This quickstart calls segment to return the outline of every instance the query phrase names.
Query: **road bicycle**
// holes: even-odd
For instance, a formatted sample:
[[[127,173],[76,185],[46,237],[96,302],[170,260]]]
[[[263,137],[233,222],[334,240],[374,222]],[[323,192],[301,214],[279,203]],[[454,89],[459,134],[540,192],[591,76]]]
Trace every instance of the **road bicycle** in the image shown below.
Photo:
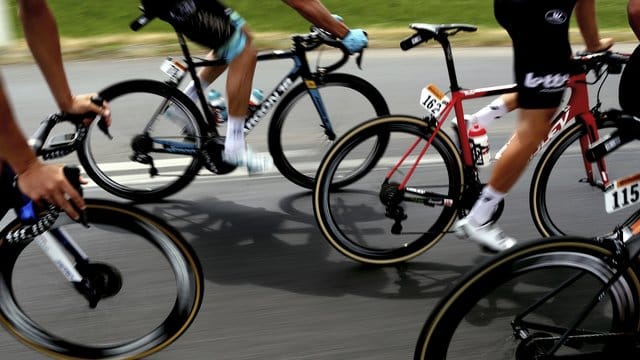
[[[78,153],[81,164],[88,175],[97,185],[117,196],[138,201],[152,201],[161,199],[176,193],[192,182],[203,166],[212,173],[221,175],[234,171],[234,167],[222,161],[224,138],[219,132],[216,113],[208,106],[196,72],[199,67],[224,65],[224,60],[209,60],[192,57],[184,35],[175,29],[183,55],[183,60],[168,58],[161,67],[170,78],[166,82],[138,79],[117,83],[99,92],[101,97],[109,101],[114,121],[109,134],[90,129],[84,145]],[[308,34],[292,36],[292,47],[287,50],[262,51],[257,54],[258,63],[271,60],[292,60],[293,66],[261,104],[250,106],[245,125],[245,134],[249,134],[273,108],[273,112],[268,131],[268,147],[276,167],[290,181],[305,188],[312,187],[317,166],[329,144],[334,141],[342,128],[352,126],[353,120],[390,113],[383,95],[371,84],[355,75],[334,72],[349,60],[350,55],[342,43],[318,28],[313,27]],[[307,55],[323,45],[340,49],[342,56],[331,64],[312,69]],[[198,91],[199,107],[177,87],[185,77],[192,78]],[[149,22],[152,17],[143,13],[131,26],[136,31]],[[362,51],[356,60],[359,67],[362,59]],[[371,154],[373,160],[377,155],[374,147]],[[353,177],[357,178],[359,173],[354,171]],[[368,160],[362,164],[365,169]]]
[[[411,24],[415,33],[400,43],[405,51],[434,38],[443,47],[450,83],[450,98],[431,83],[422,90],[420,101],[429,114],[423,118],[401,115],[380,116],[357,125],[335,142],[322,161],[317,173],[313,199],[314,214],[321,231],[335,249],[346,256],[359,262],[382,265],[407,261],[430,249],[448,232],[457,217],[464,217],[476,201],[484,185],[480,180],[478,164],[482,149],[470,142],[464,118],[463,101],[514,92],[516,84],[470,89],[462,89],[458,82],[449,37],[461,32],[475,32],[477,27],[465,24]],[[567,209],[549,200],[552,195],[558,197],[579,186],[587,187],[602,197],[613,169],[623,167],[623,171],[629,170],[628,163],[601,159],[595,162],[581,161],[581,154],[585,156],[590,144],[618,129],[618,117],[613,112],[601,117],[601,100],[590,110],[587,75],[592,70],[601,84],[609,73],[620,73],[629,55],[610,52],[573,56],[575,68],[568,82],[570,93],[566,106],[554,117],[551,131],[541,147],[550,144],[542,155],[533,177],[531,205],[534,221],[539,228],[565,218],[567,214],[551,213],[552,209]],[[367,156],[374,143],[385,151],[378,161],[367,168],[368,173],[344,186],[334,186]],[[552,178],[552,171],[565,169],[569,164],[558,161],[568,154],[580,165],[571,184],[561,188],[555,188],[563,179]],[[456,141],[441,129],[452,110],[457,118]],[[578,212],[595,207],[591,196]],[[491,221],[496,221],[503,212],[504,200],[499,206]],[[576,150],[575,143],[582,146]]]
[[[640,254],[640,212],[636,211],[619,227],[607,235],[593,238],[570,236],[542,238],[525,243],[489,259],[464,276],[436,305],[422,328],[415,348],[414,359],[518,359],[640,359],[640,280],[639,276]],[[633,135],[635,141],[639,135]]]
[[[162,220],[130,205],[104,200],[88,199],[80,221],[74,221],[54,206],[37,206],[10,184],[4,187],[3,206],[11,199],[18,216],[0,231],[0,322],[9,333],[26,345],[48,356],[63,359],[134,359],[146,357],[164,348],[181,336],[193,322],[203,300],[203,272],[195,253],[182,236]],[[88,132],[82,116],[57,113],[43,121],[30,141],[36,153],[46,159],[58,158],[77,150]],[[79,179],[80,169],[65,167],[65,174],[81,190]],[[76,127],[75,136],[57,135],[47,140],[50,134],[68,126]]]

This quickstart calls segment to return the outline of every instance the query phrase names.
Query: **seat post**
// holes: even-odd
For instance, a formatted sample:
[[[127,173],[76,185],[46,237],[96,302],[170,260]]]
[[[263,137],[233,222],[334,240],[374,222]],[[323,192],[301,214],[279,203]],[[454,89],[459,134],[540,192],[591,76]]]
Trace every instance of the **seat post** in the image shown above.
[[[435,38],[441,45],[443,49],[450,82],[450,87],[452,92],[460,90],[460,87],[458,83],[457,76],[454,63],[453,56],[450,43],[448,39],[448,34],[444,33],[440,33]]]

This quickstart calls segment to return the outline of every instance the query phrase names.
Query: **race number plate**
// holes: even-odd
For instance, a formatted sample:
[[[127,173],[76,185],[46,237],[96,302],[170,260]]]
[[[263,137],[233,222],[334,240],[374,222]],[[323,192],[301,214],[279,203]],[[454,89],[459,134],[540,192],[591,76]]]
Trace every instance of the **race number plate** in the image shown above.
[[[422,89],[420,100],[420,104],[430,113],[436,118],[438,118],[440,114],[449,102],[450,100],[445,94],[433,84],[430,84]]]
[[[615,181],[612,188],[608,189],[605,193],[605,208],[608,213],[612,213],[628,207],[637,203],[640,202],[640,173],[621,179]]]
[[[186,67],[179,61],[170,57],[168,57],[162,64],[160,68],[166,74],[172,79],[177,80],[181,78],[186,71]]]

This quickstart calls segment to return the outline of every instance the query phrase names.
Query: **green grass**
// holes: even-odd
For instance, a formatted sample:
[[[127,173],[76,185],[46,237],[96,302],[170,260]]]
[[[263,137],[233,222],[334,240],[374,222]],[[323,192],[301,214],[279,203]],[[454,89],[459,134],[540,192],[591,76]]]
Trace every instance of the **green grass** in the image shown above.
[[[363,0],[359,1],[325,0],[324,4],[333,12],[342,15],[349,26],[365,28],[406,28],[410,22],[449,23],[468,23],[477,25],[482,29],[499,28],[493,16],[493,0]],[[138,6],[139,2],[134,0],[86,1],[68,0],[48,0],[56,16],[61,36],[75,38],[99,35],[124,34],[130,33],[129,24],[139,13]],[[288,33],[306,31],[308,23],[294,11],[279,0],[262,1],[250,0],[230,0],[226,3],[241,12],[255,32],[283,32]],[[598,21],[602,29],[623,29],[627,27],[626,16],[626,0],[597,0]],[[141,33],[170,32],[172,28],[160,21],[155,21],[142,30]],[[16,5],[14,0],[10,0],[10,10],[15,14]],[[15,17],[16,34],[21,34]]]

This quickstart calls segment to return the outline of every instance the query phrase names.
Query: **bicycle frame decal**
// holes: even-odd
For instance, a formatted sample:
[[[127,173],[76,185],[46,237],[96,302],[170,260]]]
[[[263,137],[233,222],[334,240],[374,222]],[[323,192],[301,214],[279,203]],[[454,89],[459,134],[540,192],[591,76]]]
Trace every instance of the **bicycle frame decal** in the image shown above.
[[[280,83],[266,99],[262,103],[259,108],[252,113],[249,118],[245,123],[245,133],[247,133],[253,129],[259,122],[271,109],[275,105],[279,102],[284,94],[286,94],[293,83],[297,75],[294,71]]]
[[[160,151],[155,152],[162,152],[180,154],[192,155],[196,155],[199,151],[198,147],[194,144],[189,144],[167,140],[154,139],[153,140],[154,143],[162,145],[164,148]]]
[[[75,268],[69,259],[64,253],[62,246],[58,243],[58,239],[50,232],[46,232],[36,238],[36,242],[42,250],[62,273],[69,282],[78,282],[82,281],[82,277]]]

